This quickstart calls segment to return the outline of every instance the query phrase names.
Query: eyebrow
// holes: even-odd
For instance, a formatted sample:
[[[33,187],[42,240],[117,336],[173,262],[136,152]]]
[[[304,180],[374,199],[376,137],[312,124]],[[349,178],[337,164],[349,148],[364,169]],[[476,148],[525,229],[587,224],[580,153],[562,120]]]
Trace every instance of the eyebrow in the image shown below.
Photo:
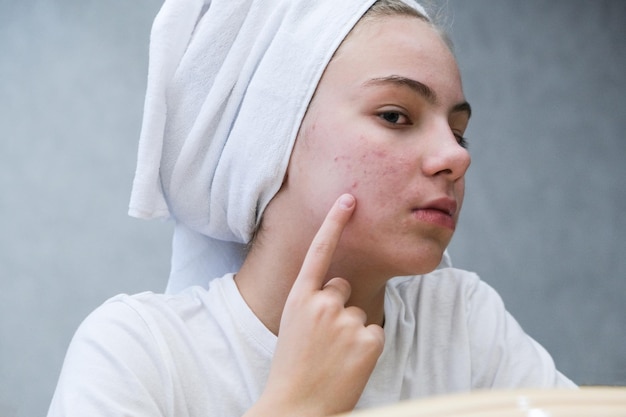
[[[392,75],[390,76],[370,79],[364,83],[365,86],[391,84],[408,87],[432,104],[436,104],[438,102],[438,98],[434,90],[431,89],[428,85],[413,79],[397,75]],[[466,101],[464,101],[453,106],[451,113],[459,112],[463,112],[467,113],[469,119],[471,116],[472,112],[470,104]]]

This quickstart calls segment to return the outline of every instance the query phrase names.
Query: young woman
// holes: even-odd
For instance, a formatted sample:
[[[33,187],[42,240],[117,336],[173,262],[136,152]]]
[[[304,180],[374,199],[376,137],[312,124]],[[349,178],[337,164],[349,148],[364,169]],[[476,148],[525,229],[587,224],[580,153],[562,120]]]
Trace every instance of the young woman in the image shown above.
[[[83,322],[70,347],[48,416],[321,416],[431,395],[489,388],[574,386],[555,369],[550,356],[506,312],[498,295],[474,274],[449,267],[445,252],[458,220],[464,193],[464,175],[471,162],[463,135],[471,116],[456,61],[444,37],[419,5],[401,0],[267,0],[197,2],[167,0],[153,28],[150,73],[138,167],[130,213],[142,217],[171,216],[176,222],[170,291],[179,294],[118,296],[105,303]]]

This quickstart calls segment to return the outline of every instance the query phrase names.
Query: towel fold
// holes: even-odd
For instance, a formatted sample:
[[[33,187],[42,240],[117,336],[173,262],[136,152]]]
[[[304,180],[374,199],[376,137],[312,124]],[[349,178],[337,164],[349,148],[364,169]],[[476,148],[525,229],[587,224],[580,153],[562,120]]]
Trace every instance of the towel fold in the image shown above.
[[[245,255],[245,244],[249,242],[266,206],[281,186],[300,123],[325,67],[346,35],[375,0],[166,0],[155,20],[151,35],[147,92],[138,155],[138,163],[131,196],[129,215],[141,218],[173,218],[176,222],[173,244],[172,267],[167,292],[176,292],[190,285],[207,285],[210,279],[239,269]],[[405,0],[423,13],[420,5]]]

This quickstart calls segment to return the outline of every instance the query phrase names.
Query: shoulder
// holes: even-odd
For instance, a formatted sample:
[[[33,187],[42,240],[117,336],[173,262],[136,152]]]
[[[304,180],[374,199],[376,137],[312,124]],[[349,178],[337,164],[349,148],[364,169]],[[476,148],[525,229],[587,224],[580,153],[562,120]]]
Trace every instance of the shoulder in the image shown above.
[[[466,305],[478,294],[486,293],[492,296],[498,297],[494,290],[480,279],[476,273],[454,268],[443,268],[424,275],[394,278],[388,283],[387,290],[390,297],[405,304],[426,306],[431,304],[433,308],[442,309],[446,308],[459,307],[459,303]]]
[[[130,363],[134,366],[142,366],[146,369],[152,367],[151,363],[160,361],[170,338],[174,332],[180,333],[184,327],[183,317],[186,311],[197,311],[198,301],[188,296],[168,295],[146,292],[132,295],[120,294],[109,299],[89,314],[80,325],[73,336],[66,358],[66,366],[74,362],[84,365],[83,360],[114,366],[116,364]]]
[[[518,323],[507,311],[501,298],[497,292],[474,273],[454,268],[445,268],[423,276],[395,278],[388,285],[389,299],[393,300],[393,311],[400,316],[403,323],[415,320],[415,333],[426,338],[429,344],[435,343],[441,349],[450,351],[458,357],[467,357],[471,366],[471,388],[499,388],[573,386],[571,382],[557,371],[549,354],[531,337],[527,335]]]
[[[79,326],[72,339],[67,357],[70,361],[74,358],[98,357],[133,362],[136,356],[141,356],[143,362],[148,359],[158,361],[163,355],[170,357],[172,351],[184,351],[201,342],[202,337],[186,337],[197,332],[200,335],[207,334],[224,313],[222,288],[224,278],[215,280],[208,290],[200,287],[193,287],[179,294],[164,294],[145,292],[131,295],[119,294],[107,300],[88,315]]]
[[[88,315],[79,328],[79,332],[95,324],[99,326],[106,325],[126,329],[132,325],[149,328],[156,322],[163,318],[181,315],[187,310],[196,308],[201,304],[200,297],[193,293],[189,294],[171,295],[149,292],[144,292],[132,295],[124,294],[119,294],[107,300]]]
[[[186,408],[175,393],[183,392],[181,387],[188,383],[203,385],[205,376],[198,361],[206,350],[207,340],[216,320],[206,305],[214,305],[215,310],[220,308],[212,300],[219,300],[219,296],[213,297],[212,291],[197,287],[178,295],[169,295],[146,292],[132,295],[120,294],[109,299],[87,316],[76,331],[68,349],[50,409],[50,415],[101,415],[103,403],[110,410],[125,409],[130,414],[140,416],[157,416],[167,409],[182,410]],[[184,382],[177,377],[182,374],[186,375]]]
[[[80,325],[74,335],[68,349],[48,415],[70,416],[79,415],[101,415],[101,408],[104,403],[108,409],[116,409],[119,404],[132,404],[137,415],[161,415],[159,411],[164,408],[167,394],[163,389],[165,379],[167,379],[167,365],[163,364],[162,338],[149,323],[154,321],[151,315],[146,312],[146,306],[155,305],[154,301],[161,297],[154,294],[145,293],[132,296],[126,295],[118,295],[108,300],[90,314]],[[138,392],[146,393],[146,395],[134,396]]]
[[[519,327],[512,317],[507,312],[501,297],[490,285],[480,279],[476,273],[454,268],[443,268],[421,276],[393,278],[388,285],[388,299],[392,305],[400,305],[402,309],[415,315],[428,317],[428,322],[440,326],[453,326],[458,330],[465,328],[464,333],[471,339],[484,340],[485,333],[515,329]]]
[[[200,326],[207,326],[224,314],[224,287],[227,286],[228,276],[213,280],[208,290],[201,287],[192,287],[178,294],[166,294],[146,292],[131,295],[125,294],[119,294],[109,299],[91,313],[83,322],[77,331],[75,338],[88,335],[109,341],[112,332],[118,337],[131,339],[135,336],[147,337],[158,343],[165,343],[168,336],[172,333],[193,332],[194,328]]]
[[[485,291],[490,292],[487,285],[483,283],[476,274],[463,270],[452,268],[443,268],[428,274],[408,277],[398,277],[391,280],[388,284],[386,294],[385,309],[386,321],[397,323],[395,327],[418,337],[449,349],[466,349],[470,337],[471,327],[470,322],[476,308],[474,302],[476,295]]]

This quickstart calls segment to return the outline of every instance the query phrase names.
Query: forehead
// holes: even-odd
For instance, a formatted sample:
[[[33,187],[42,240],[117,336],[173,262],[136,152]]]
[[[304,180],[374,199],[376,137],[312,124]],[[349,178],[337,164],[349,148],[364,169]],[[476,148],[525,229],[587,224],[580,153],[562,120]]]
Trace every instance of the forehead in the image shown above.
[[[335,83],[346,87],[355,83],[367,83],[368,80],[392,76],[399,76],[419,81],[427,85],[451,101],[463,101],[461,80],[456,61],[446,42],[437,30],[428,22],[413,16],[394,15],[365,19],[358,23],[339,48],[327,68],[321,83],[328,77]]]

